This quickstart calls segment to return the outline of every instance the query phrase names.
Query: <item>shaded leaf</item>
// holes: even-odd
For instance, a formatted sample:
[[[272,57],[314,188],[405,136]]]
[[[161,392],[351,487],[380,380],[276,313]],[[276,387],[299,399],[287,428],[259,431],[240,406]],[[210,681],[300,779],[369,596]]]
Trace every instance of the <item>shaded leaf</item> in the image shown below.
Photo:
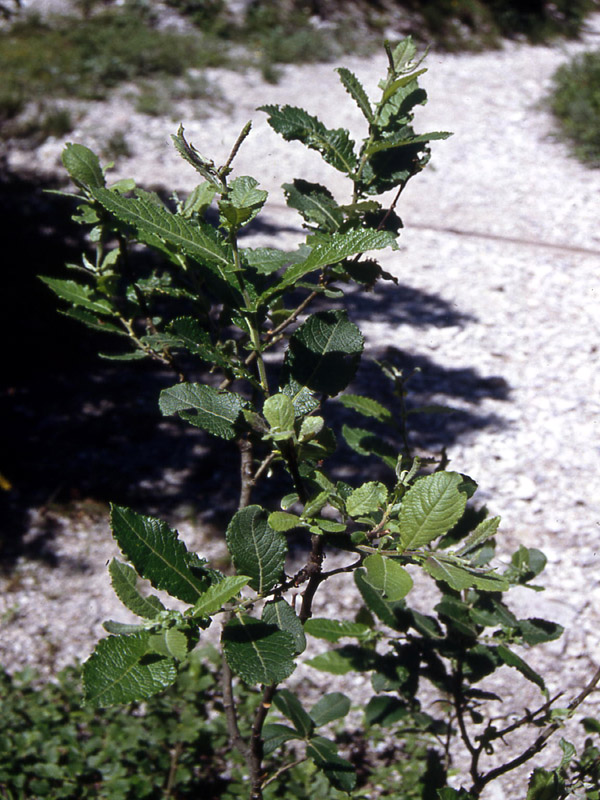
[[[291,721],[298,732],[304,739],[312,735],[314,728],[314,723],[311,717],[305,710],[296,696],[290,691],[286,689],[279,689],[273,698],[273,702],[279,711]]]
[[[363,599],[369,610],[377,616],[383,623],[396,630],[404,630],[409,626],[404,624],[403,615],[405,608],[402,602],[393,602],[383,597],[381,592],[374,588],[367,580],[366,570],[360,569],[354,571],[354,579]]]
[[[80,144],[74,143],[68,143],[62,152],[61,157],[62,162],[68,172],[74,183],[85,188],[100,188],[105,186],[105,178],[98,157],[88,148]]]
[[[293,184],[282,184],[285,192],[287,205],[298,210],[305,220],[318,226],[320,230],[332,233],[339,230],[344,221],[344,214],[332,195],[326,187],[295,178]]]
[[[346,792],[352,791],[356,784],[356,771],[350,762],[338,755],[335,743],[323,737],[318,736],[311,739],[306,750],[307,756],[313,759],[317,767],[323,770],[330,783],[336,788]]]
[[[346,312],[342,310],[318,312],[310,316],[291,336],[284,364],[284,385],[293,380],[299,387],[332,396],[343,390],[354,376],[364,344],[364,340],[357,326],[348,320]]]
[[[345,407],[349,408],[359,413],[364,416],[376,419],[381,422],[392,424],[393,420],[393,416],[389,410],[372,398],[364,396],[352,394],[344,394],[336,399]]]
[[[498,645],[497,652],[504,663],[516,669],[527,679],[538,686],[544,694],[546,691],[544,679],[519,656],[504,645]]]
[[[265,756],[269,755],[286,742],[292,740],[296,740],[304,738],[294,729],[285,725],[274,723],[270,723],[263,726],[262,732],[263,738],[263,753]]]
[[[322,671],[338,675],[346,674],[351,671],[357,671],[362,672],[373,668],[374,662],[374,656],[373,651],[353,645],[349,645],[344,647],[327,651],[312,658],[305,662],[314,668]]]
[[[344,716],[349,712],[351,706],[350,699],[345,695],[339,692],[333,692],[323,695],[311,709],[310,714],[315,726],[319,727]]]
[[[271,528],[267,520],[268,513],[259,506],[253,505],[242,509],[235,514],[230,522],[226,532],[226,541],[237,571],[251,577],[250,586],[261,594],[267,592],[280,581],[283,571],[287,549],[286,537]]]
[[[356,638],[360,639],[369,636],[371,632],[368,626],[363,624],[344,620],[339,620],[313,617],[307,620],[304,625],[305,632],[313,636],[332,642],[338,642],[341,638],[348,637]]]
[[[239,435],[242,424],[242,410],[248,407],[248,403],[241,395],[231,392],[217,389],[208,385],[193,383],[181,383],[166,389],[162,390],[159,397],[159,408],[164,415],[179,414],[181,418],[196,426],[201,428],[214,435],[224,439],[232,439]]]
[[[60,298],[65,300],[75,306],[84,308],[97,314],[114,316],[115,313],[110,302],[97,293],[94,289],[84,284],[80,284],[72,280],[67,280],[42,277],[41,280],[49,286]]]
[[[229,667],[249,685],[279,683],[291,675],[295,667],[294,661],[295,649],[294,639],[290,633],[249,616],[243,615],[232,620],[224,627],[222,635],[223,651]]]
[[[262,620],[268,624],[275,625],[282,630],[287,631],[293,638],[295,646],[296,654],[302,653],[306,648],[306,639],[302,623],[296,614],[294,610],[283,598],[266,603],[262,613]]]
[[[138,514],[127,508],[111,505],[111,524],[113,535],[123,552],[141,576],[148,579],[155,588],[164,590],[173,596],[192,605],[206,589],[208,582],[207,578],[197,577],[190,567],[191,559],[184,544],[173,530],[163,521]]]

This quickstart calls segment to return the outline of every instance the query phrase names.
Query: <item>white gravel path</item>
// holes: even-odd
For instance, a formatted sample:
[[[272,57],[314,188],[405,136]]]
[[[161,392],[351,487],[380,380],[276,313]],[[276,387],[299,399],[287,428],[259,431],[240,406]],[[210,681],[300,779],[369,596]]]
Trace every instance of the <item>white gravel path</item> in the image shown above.
[[[554,70],[574,52],[600,45],[600,16],[582,42],[540,47],[512,43],[500,51],[460,55],[430,54],[422,83],[429,92],[429,105],[417,113],[416,128],[454,131],[452,139],[434,144],[432,165],[409,184],[398,210],[405,224],[400,251],[386,258],[385,267],[407,285],[440,298],[463,317],[461,322],[423,327],[391,322],[384,312],[362,324],[372,354],[390,345],[451,369],[471,368],[509,388],[508,398],[476,397],[450,402],[479,415],[494,414],[500,422],[463,435],[448,451],[453,466],[474,476],[480,484],[479,498],[502,517],[507,553],[519,543],[542,548],[549,558],[545,594],[515,593],[529,615],[549,617],[570,626],[567,638],[548,647],[537,663],[549,673],[549,687],[573,693],[600,662],[600,581],[598,577],[600,524],[600,375],[599,366],[600,170],[585,169],[551,138],[552,119],[540,106]],[[112,552],[104,520],[93,522],[85,518],[64,520],[57,541],[59,568],[21,566],[0,597],[0,662],[14,667],[27,663],[38,664],[45,673],[87,653],[101,631],[101,620],[118,613],[103,565]],[[230,108],[199,120],[191,103],[178,109],[190,139],[206,154],[220,161],[246,119],[254,119],[254,130],[236,162],[239,173],[255,174],[272,194],[268,215],[274,224],[290,228],[277,236],[276,243],[292,244],[299,240],[298,219],[284,208],[280,184],[299,176],[338,187],[339,177],[299,144],[283,144],[254,109],[258,104],[291,102],[321,116],[326,123],[360,132],[360,121],[330,65],[289,68],[278,86],[262,85],[256,76],[214,72]],[[190,190],[196,175],[173,151],[168,140],[177,123],[140,117],[116,98],[111,104],[91,107],[70,139],[95,147],[115,130],[125,130],[134,157],[119,164],[114,177],[135,175],[140,183]],[[12,153],[12,163],[54,172],[63,142],[49,141],[35,153]],[[384,58],[346,61],[372,92],[385,67]],[[220,546],[187,523],[183,532],[204,550]],[[348,596],[342,581],[329,596],[330,611],[346,606]],[[490,796],[524,796],[509,782]],[[62,596],[63,580],[69,579],[69,597]],[[597,696],[587,709],[598,707]]]

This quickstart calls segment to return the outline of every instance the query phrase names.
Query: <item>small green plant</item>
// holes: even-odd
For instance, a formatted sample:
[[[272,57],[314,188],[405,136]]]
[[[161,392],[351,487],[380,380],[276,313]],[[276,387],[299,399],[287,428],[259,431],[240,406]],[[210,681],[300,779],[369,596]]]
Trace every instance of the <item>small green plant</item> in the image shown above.
[[[582,53],[575,57],[568,63],[561,66],[554,75],[552,90],[548,98],[549,105],[556,118],[559,130],[558,137],[568,142],[574,154],[583,161],[591,166],[600,166],[600,51]]]
[[[9,119],[22,112],[28,103],[55,98],[103,100],[120,83],[141,79],[185,76],[190,68],[222,65],[227,60],[222,45],[199,34],[185,34],[153,28],[152,20],[134,7],[100,9],[91,16],[58,16],[43,20],[35,15],[18,18],[5,30],[0,31],[0,70],[3,76],[3,84],[0,93],[0,119]]]
[[[79,191],[76,219],[89,227],[96,254],[73,266],[73,279],[44,278],[47,285],[70,306],[66,313],[93,329],[111,333],[122,345],[117,360],[152,359],[178,379],[159,394],[158,407],[220,440],[225,460],[237,449],[240,487],[224,534],[232,565],[226,574],[187,548],[167,523],[115,504],[111,510],[111,529],[128,563],[114,558],[108,569],[117,595],[140,623],[105,622],[109,636],[100,642],[82,670],[87,704],[101,706],[144,701],[174,683],[210,624],[221,624],[220,707],[233,763],[241,759],[221,797],[280,798],[284,789],[297,797],[312,795],[317,784],[325,796],[384,797],[394,791],[372,782],[387,773],[368,748],[387,730],[395,743],[390,757],[407,774],[415,770],[413,797],[477,798],[490,782],[534,757],[600,678],[600,671],[585,690],[559,713],[544,680],[526,661],[527,649],[560,637],[561,626],[539,618],[519,618],[503,600],[513,585],[539,589],[534,583],[547,561],[539,550],[521,546],[500,569],[492,564],[499,521],[469,503],[478,486],[467,474],[415,458],[407,423],[411,413],[428,413],[428,408],[406,410],[406,376],[392,363],[380,363],[382,378],[394,388],[393,404],[347,391],[358,369],[365,340],[343,306],[343,287],[371,288],[381,280],[394,280],[371,254],[396,246],[401,222],[395,211],[406,184],[428,164],[430,142],[447,138],[447,132],[416,134],[413,128],[414,110],[427,99],[417,80],[424,71],[411,39],[386,47],[388,69],[374,102],[351,71],[338,69],[342,85],[364,116],[365,136],[357,144],[344,128],[330,129],[304,109],[287,105],[262,107],[274,132],[319,152],[327,164],[347,177],[348,195],[337,199],[325,186],[300,179],[284,185],[288,205],[301,213],[306,238],[295,251],[243,247],[241,233],[260,213],[268,198],[253,176],[233,176],[233,163],[252,126],[246,125],[220,167],[186,140],[182,127],[173,138],[177,150],[202,179],[186,200],[174,196],[172,208],[128,179],[109,186],[97,156],[80,144],[68,144],[62,159]],[[352,701],[335,687],[310,704],[289,684],[309,637],[329,648],[305,662],[332,677],[358,671],[370,675],[373,694],[364,698],[362,730],[354,737],[343,725]],[[517,720],[505,719],[484,679],[506,666],[540,689],[540,705]],[[336,575],[354,586],[356,603],[341,620],[319,609],[320,588]],[[485,763],[497,744],[528,725],[538,729],[532,744],[498,768]],[[464,790],[446,786],[451,743],[458,737],[471,761]],[[431,581],[435,597],[427,613],[406,602],[416,582]],[[306,544],[306,562],[290,574],[286,569],[289,538]],[[138,587],[138,576],[182,603],[177,609]],[[142,266],[127,253],[143,244],[161,257]],[[336,474],[336,458],[347,461],[350,453],[356,461],[353,476]],[[343,566],[327,568],[327,554],[338,551],[346,557]],[[423,704],[426,683],[440,700],[428,711]],[[205,369],[202,381],[189,378],[196,364]],[[385,207],[377,198],[390,190],[395,196]],[[219,220],[216,226],[206,216],[211,205]],[[239,704],[250,692],[255,705]]]

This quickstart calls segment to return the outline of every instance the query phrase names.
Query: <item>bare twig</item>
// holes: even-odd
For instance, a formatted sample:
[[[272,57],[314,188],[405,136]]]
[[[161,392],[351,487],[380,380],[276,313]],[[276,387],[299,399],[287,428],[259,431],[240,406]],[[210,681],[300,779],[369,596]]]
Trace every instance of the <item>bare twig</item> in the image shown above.
[[[241,735],[238,724],[237,715],[233,694],[233,676],[226,659],[222,660],[222,684],[223,700],[226,722],[229,738],[231,743],[244,757],[248,762],[249,754],[249,748]]]
[[[478,795],[486,785],[500,776],[522,765],[536,755],[543,749],[550,738],[563,724],[562,720],[556,720],[548,724],[531,745],[518,756],[505,764],[491,770],[482,776],[478,776],[470,790]],[[600,680],[600,667],[585,687],[567,706],[567,717],[571,717],[579,706],[596,688]]]

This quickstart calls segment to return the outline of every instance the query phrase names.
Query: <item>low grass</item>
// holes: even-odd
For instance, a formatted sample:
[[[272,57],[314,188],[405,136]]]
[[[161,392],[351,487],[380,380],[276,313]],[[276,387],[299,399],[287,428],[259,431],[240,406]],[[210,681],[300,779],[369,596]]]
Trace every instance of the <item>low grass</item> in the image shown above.
[[[557,137],[568,143],[574,155],[585,163],[596,168],[600,167],[600,51],[581,53],[557,70],[553,78],[553,87],[548,98],[549,105],[557,121]]]

